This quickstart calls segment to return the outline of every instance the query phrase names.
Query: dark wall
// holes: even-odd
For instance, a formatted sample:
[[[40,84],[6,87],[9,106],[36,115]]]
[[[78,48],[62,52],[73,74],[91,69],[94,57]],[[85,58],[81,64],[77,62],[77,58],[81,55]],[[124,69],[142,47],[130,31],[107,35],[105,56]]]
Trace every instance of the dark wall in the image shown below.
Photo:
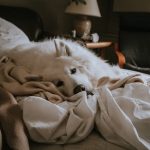
[[[104,34],[105,35],[111,35],[115,37],[115,39],[118,33],[118,19],[117,15],[113,12],[113,1],[111,0],[97,0],[99,5],[100,10],[102,17],[98,18],[99,17],[91,17],[92,23],[92,33],[99,33],[100,36]],[[72,24],[74,17],[73,15],[69,15],[64,13],[63,16],[63,21],[58,26],[58,31],[67,32],[68,30],[72,30]]]
[[[43,20],[45,28],[48,32],[57,34],[64,33],[65,33],[72,30],[73,15],[68,15],[64,13],[64,11],[67,5],[67,2],[70,0],[12,0],[0,0],[0,4],[3,5],[19,6],[26,7],[30,8],[38,12],[41,16]],[[115,35],[117,32],[117,27],[116,29],[117,22],[116,17],[112,12],[112,8],[113,0],[97,0],[99,5],[100,10],[102,17],[100,18],[96,18],[92,17],[93,25],[92,32],[98,32],[100,35],[105,33],[106,34],[111,34]]]
[[[108,35],[117,36],[118,32],[118,18],[117,13],[116,15],[113,11],[113,0],[98,0],[100,9],[101,11],[102,17],[99,19],[93,19],[95,20],[94,22],[94,26],[93,30],[97,31],[100,34],[104,34]]]

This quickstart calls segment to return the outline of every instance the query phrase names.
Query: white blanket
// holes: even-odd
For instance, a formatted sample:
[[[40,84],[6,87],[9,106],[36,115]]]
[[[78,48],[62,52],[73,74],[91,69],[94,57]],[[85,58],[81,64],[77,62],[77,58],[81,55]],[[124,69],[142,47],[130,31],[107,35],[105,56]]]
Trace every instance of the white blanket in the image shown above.
[[[107,140],[111,142],[126,148],[131,149],[146,150],[150,149],[150,129],[149,131],[150,123],[150,97],[149,86],[139,78],[136,76],[132,75],[121,80],[115,85],[115,89],[111,87],[102,86],[96,90],[94,96],[89,96],[88,99],[85,92],[79,93],[72,97],[72,101],[70,102],[65,101],[57,105],[38,97],[28,97],[23,100],[21,104],[23,111],[23,118],[32,140],[44,143],[55,143],[59,144],[68,143],[72,143],[80,141],[90,134],[94,127],[94,125],[103,136]]]
[[[21,104],[23,111],[23,118],[32,140],[44,143],[55,143],[59,144],[66,143],[73,143],[79,141],[86,138],[90,134],[94,127],[102,134],[105,139],[111,142],[119,145],[123,147],[131,149],[146,150],[150,149],[150,131],[148,127],[150,126],[150,98],[149,86],[142,82],[142,80],[137,78],[138,77],[130,76],[127,78],[122,80],[114,86],[108,87],[103,86],[96,90],[94,96],[90,96],[87,98],[85,92],[79,93],[73,97],[71,102],[66,101],[56,105],[41,98],[33,96],[24,98]],[[14,25],[4,19],[0,18],[0,50],[4,50],[9,49],[21,44],[29,43],[29,40],[25,34],[19,29]],[[0,136],[0,148],[1,146],[1,138]],[[121,86],[125,83],[124,87]]]

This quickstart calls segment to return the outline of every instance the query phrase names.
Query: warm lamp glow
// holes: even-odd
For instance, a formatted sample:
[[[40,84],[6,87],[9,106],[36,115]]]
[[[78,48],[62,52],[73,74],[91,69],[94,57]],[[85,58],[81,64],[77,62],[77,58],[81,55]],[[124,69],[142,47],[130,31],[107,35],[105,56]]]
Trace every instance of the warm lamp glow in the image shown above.
[[[77,4],[74,2],[73,2],[69,5],[68,6],[65,11],[66,13],[75,14],[90,16],[101,17],[101,16],[98,5],[97,0],[85,0],[86,2],[86,4],[82,4],[82,3]]]
[[[81,37],[86,36],[88,36],[90,33],[91,28],[92,24],[88,17],[88,16],[101,17],[100,11],[98,5],[97,0],[85,0],[86,4],[81,4],[83,3],[76,4],[76,2],[72,1],[70,5],[68,5],[65,11],[67,13],[72,14],[77,16],[77,18],[74,22],[74,29],[76,30],[77,36]]]

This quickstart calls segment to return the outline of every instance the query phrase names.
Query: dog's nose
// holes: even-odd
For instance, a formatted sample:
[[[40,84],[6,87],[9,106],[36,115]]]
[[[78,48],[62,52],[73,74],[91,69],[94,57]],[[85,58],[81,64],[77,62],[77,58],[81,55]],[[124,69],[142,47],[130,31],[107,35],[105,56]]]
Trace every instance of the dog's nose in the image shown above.
[[[85,91],[85,89],[84,85],[80,84],[81,85],[77,85],[74,89],[74,94],[76,94],[82,91]]]

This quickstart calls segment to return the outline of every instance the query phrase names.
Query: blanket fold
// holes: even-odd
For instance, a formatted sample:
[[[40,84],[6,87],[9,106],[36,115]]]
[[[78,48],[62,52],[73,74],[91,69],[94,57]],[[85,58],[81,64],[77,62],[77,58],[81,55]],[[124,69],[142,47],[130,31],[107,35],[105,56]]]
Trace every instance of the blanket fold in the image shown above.
[[[63,102],[66,97],[60,93],[54,85],[50,82],[46,81],[42,81],[42,77],[41,76],[32,74],[28,69],[22,66],[17,66],[14,61],[9,58],[5,56],[3,56],[0,60],[0,123],[4,132],[7,142],[10,148],[16,150],[28,150],[29,146],[25,131],[24,130],[24,124],[22,118],[22,112],[21,108],[17,102],[17,101],[21,100],[26,96],[32,96],[34,95],[38,97],[43,97],[43,100],[47,100],[52,102],[53,103],[58,103]]]
[[[32,74],[28,69],[22,66],[18,66],[10,59],[5,56],[1,58],[0,63],[0,77],[1,83],[0,81],[0,86],[5,89],[11,93],[15,96],[30,96],[35,94],[37,96],[43,96],[43,98],[56,103],[61,102],[65,99],[67,99],[64,95],[60,93],[54,85],[54,84],[48,81],[42,81],[42,77],[39,75]]]
[[[104,86],[98,89],[100,94],[99,98],[98,99],[98,103],[99,109],[96,115],[96,124],[98,128],[98,129],[107,140],[111,142],[119,145],[129,149],[133,149],[135,148],[139,150],[149,150],[150,148],[150,133],[149,129],[150,123],[150,97],[149,86],[146,84],[142,84],[147,82],[142,80],[139,75],[132,75],[116,82],[115,84],[108,87]]]
[[[36,142],[61,144],[68,143],[74,143],[85,139],[92,131],[95,126],[105,139],[110,142],[118,145],[127,149],[150,150],[150,132],[149,128],[150,124],[150,88],[147,82],[149,80],[138,74],[134,74],[128,75],[119,79],[112,80],[107,77],[102,77],[99,81],[97,89],[96,88],[93,95],[87,96],[86,92],[84,91],[67,98],[59,92],[55,86],[51,82],[43,81],[41,76],[33,74],[28,70],[22,66],[18,66],[10,59],[4,56],[0,61],[0,116],[2,127],[7,137],[7,141],[10,147],[12,146],[15,150],[20,149],[20,143],[23,144],[24,150],[28,150],[28,143],[26,135],[24,131],[24,123],[29,135],[29,137]],[[10,137],[15,136],[16,138],[10,140]],[[12,129],[8,124],[12,124]],[[18,127],[19,131],[15,131]],[[5,119],[8,117],[10,120]]]
[[[127,149],[131,149],[146,150],[150,149],[150,143],[149,145],[150,135],[149,127],[150,125],[150,96],[149,87],[144,79],[138,74],[132,74],[109,85],[102,82],[103,86],[101,86],[95,90],[95,95],[87,97],[84,91],[71,97],[72,101],[67,101],[57,104],[48,103],[40,98],[33,97],[29,97],[22,101],[23,117],[28,130],[32,139],[39,142],[54,143],[58,144],[67,143],[73,143],[81,140],[85,138],[93,129],[95,124],[99,131],[108,142],[114,143]],[[39,112],[35,114],[33,109],[35,105]],[[30,111],[33,115],[31,117],[29,114]],[[45,108],[47,107],[46,111],[42,109]],[[102,79],[108,79],[107,77]]]
[[[0,89],[0,122],[2,129],[4,132],[7,142],[7,143],[11,149],[16,150],[29,150],[29,148],[28,139],[25,132],[24,125],[22,119],[22,113],[21,108],[20,108],[12,94],[7,92],[7,91],[1,88]]]

